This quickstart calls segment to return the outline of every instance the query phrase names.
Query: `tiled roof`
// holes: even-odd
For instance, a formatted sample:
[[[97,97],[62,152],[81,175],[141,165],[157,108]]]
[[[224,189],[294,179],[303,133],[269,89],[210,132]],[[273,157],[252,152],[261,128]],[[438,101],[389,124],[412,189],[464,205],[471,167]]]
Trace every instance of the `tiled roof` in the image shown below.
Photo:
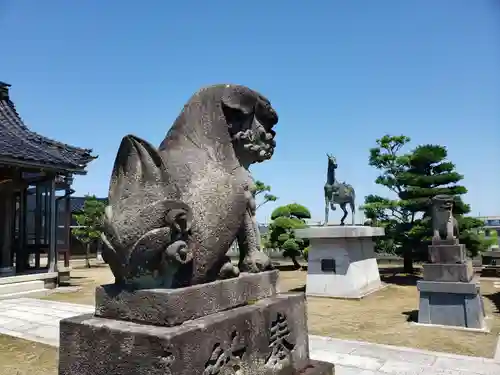
[[[38,134],[30,130],[23,122],[16,110],[14,104],[10,99],[8,91],[10,85],[0,82],[0,157],[12,159],[19,161],[38,163],[62,169],[83,171],[87,164],[97,157],[91,155],[92,150],[79,148],[59,142]]]

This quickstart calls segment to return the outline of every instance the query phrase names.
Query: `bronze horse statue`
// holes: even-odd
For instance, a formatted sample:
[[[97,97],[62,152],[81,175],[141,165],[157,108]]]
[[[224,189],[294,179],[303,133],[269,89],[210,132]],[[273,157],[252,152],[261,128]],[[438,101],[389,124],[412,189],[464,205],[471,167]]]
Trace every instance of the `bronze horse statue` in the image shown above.
[[[336,158],[328,153],[327,155],[328,159],[327,180],[324,186],[325,206],[325,217],[324,226],[328,224],[329,209],[334,210],[337,203],[344,212],[340,225],[345,225],[344,222],[348,214],[347,208],[347,204],[349,204],[352,216],[352,225],[355,225],[355,193],[354,189],[351,185],[344,182],[340,183],[335,179],[335,170],[337,167]]]

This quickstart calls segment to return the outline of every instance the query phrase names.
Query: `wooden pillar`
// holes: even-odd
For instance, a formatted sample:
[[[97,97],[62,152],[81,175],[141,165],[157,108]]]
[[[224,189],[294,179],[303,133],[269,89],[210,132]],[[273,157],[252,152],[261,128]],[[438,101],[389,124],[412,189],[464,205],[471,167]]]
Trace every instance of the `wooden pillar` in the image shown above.
[[[50,212],[51,210],[51,185],[49,180],[45,185],[44,188],[45,195],[44,198],[44,208],[45,212],[44,213],[44,243],[47,247],[50,241],[50,234],[51,222],[50,224],[51,216]]]
[[[12,204],[13,194],[12,183],[4,183],[0,188],[0,274],[13,274],[13,267],[11,254],[12,248],[12,228],[13,220]]]
[[[26,264],[28,261],[26,233],[27,231],[26,227],[28,210],[27,203],[27,187],[25,186],[20,189],[19,219],[19,240],[16,257],[16,267],[18,271],[24,271],[26,267]]]
[[[57,254],[56,215],[57,215],[56,208],[56,193],[55,195],[56,187],[55,176],[53,176],[49,183],[47,191],[49,198],[49,203],[48,207],[49,215],[47,215],[49,218],[48,229],[49,227],[48,246],[49,244],[48,257],[48,266],[49,272],[57,272]]]
[[[18,186],[17,183],[14,187],[14,191],[12,195],[11,204],[12,219],[11,232],[11,265],[13,268],[14,264],[15,254],[17,253],[17,249],[19,245],[19,242],[17,236],[17,232],[19,224],[19,213],[18,208],[20,195],[18,191],[17,192]]]
[[[39,249],[41,245],[42,225],[42,186],[38,183],[35,188],[36,200],[34,213],[35,219],[35,247],[34,245],[35,251],[35,268],[40,268],[40,254]],[[30,253],[28,257],[31,255]]]
[[[71,195],[72,191],[69,183],[66,189],[65,208],[65,212],[66,222],[65,226],[66,236],[66,250],[64,256],[64,265],[67,269],[70,265],[71,247],[70,249],[71,243],[71,221],[72,217],[71,206]]]

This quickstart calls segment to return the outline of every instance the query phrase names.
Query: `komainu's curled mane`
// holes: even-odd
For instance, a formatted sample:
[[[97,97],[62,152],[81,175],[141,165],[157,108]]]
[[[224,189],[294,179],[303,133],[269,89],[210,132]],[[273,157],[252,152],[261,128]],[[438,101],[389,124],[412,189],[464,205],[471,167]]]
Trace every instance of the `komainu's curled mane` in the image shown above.
[[[253,180],[248,170],[250,165],[271,158],[275,146],[273,126],[278,122],[278,117],[267,98],[246,87],[235,85],[216,85],[199,90],[188,102],[157,150],[139,137],[128,135],[122,141],[116,159],[112,175],[102,237],[104,244],[103,256],[111,268],[117,283],[128,284],[141,288],[154,287],[176,287],[207,282],[223,277],[236,277],[240,271],[257,272],[271,268],[270,260],[260,251],[259,236],[255,218],[255,203],[252,191]],[[240,252],[238,268],[232,265],[226,254],[234,240],[238,241]]]

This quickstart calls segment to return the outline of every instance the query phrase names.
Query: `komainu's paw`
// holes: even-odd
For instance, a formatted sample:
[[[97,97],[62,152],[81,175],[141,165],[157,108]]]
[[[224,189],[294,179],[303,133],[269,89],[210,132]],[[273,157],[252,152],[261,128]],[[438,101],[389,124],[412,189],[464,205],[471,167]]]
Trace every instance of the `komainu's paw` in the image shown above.
[[[257,273],[260,272],[273,269],[273,267],[270,259],[264,252],[260,251],[255,251],[249,255],[240,263],[239,267],[241,272]]]
[[[226,279],[238,277],[240,273],[240,271],[238,267],[232,264],[232,263],[229,259],[221,268],[220,272],[219,273],[219,279]]]
[[[189,263],[192,259],[193,255],[190,251],[188,251],[187,245],[185,241],[178,240],[169,245],[166,249],[163,254],[163,261],[170,262],[176,262],[179,264],[185,264]]]

